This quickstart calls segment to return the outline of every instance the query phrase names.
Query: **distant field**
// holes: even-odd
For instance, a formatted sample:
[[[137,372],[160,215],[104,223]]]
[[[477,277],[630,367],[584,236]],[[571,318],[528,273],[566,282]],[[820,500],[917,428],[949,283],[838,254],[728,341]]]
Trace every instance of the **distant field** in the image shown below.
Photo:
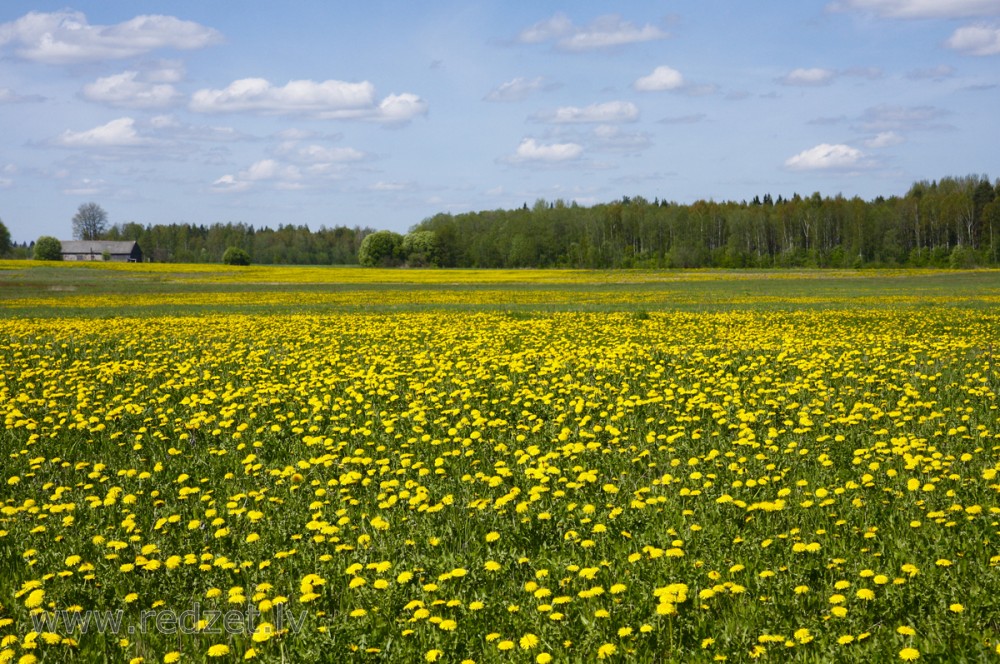
[[[62,265],[0,262],[0,663],[300,661],[497,662],[901,661],[980,662],[1000,657],[1000,370],[1000,273],[993,271],[728,272],[387,270],[149,265]]]
[[[214,265],[134,264],[62,264],[0,260],[0,315],[112,315],[120,310],[130,315],[205,313],[211,311],[254,312],[415,310],[446,307],[485,310],[512,308],[528,310],[710,310],[718,308],[755,308],[946,305],[989,306],[1000,304],[1000,272],[993,270],[965,271],[912,270],[717,271],[459,270],[366,269],[345,267],[265,267],[234,268]]]

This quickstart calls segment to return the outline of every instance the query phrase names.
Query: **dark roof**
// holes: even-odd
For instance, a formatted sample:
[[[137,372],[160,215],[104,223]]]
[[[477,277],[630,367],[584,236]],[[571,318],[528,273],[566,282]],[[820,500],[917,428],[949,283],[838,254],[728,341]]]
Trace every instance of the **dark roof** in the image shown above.
[[[61,241],[61,252],[64,254],[102,254],[106,252],[110,254],[131,254],[136,244],[134,241]]]

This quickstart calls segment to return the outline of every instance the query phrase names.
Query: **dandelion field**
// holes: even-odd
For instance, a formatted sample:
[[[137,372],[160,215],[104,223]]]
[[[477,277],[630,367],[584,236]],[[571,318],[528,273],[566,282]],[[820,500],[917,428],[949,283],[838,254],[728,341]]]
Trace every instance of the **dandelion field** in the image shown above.
[[[28,267],[0,263],[0,662],[438,661],[442,662],[727,661],[1000,661],[1000,376],[993,353],[1000,353],[1000,280],[995,272],[743,273],[385,271],[273,268],[234,269],[167,266]],[[92,611],[121,616],[117,629],[66,629],[66,618]],[[184,629],[152,628],[146,618],[192,610],[203,612]],[[205,611],[253,616],[224,630],[204,619]]]

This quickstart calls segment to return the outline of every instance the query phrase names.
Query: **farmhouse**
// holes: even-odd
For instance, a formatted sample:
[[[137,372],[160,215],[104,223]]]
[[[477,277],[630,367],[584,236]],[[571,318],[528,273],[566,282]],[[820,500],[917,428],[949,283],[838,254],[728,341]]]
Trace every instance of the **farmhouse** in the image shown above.
[[[116,262],[143,262],[142,252],[136,241],[61,241],[61,252],[64,261],[97,261],[108,260]]]

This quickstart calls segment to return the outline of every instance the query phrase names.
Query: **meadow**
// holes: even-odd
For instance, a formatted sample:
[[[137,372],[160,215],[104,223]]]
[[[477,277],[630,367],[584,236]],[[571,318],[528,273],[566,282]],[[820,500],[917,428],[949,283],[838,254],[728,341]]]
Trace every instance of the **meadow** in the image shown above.
[[[0,261],[0,662],[217,662],[380,661],[403,662],[1000,661],[1000,370],[1000,274],[995,271],[776,271],[390,270],[172,265],[59,265]]]

